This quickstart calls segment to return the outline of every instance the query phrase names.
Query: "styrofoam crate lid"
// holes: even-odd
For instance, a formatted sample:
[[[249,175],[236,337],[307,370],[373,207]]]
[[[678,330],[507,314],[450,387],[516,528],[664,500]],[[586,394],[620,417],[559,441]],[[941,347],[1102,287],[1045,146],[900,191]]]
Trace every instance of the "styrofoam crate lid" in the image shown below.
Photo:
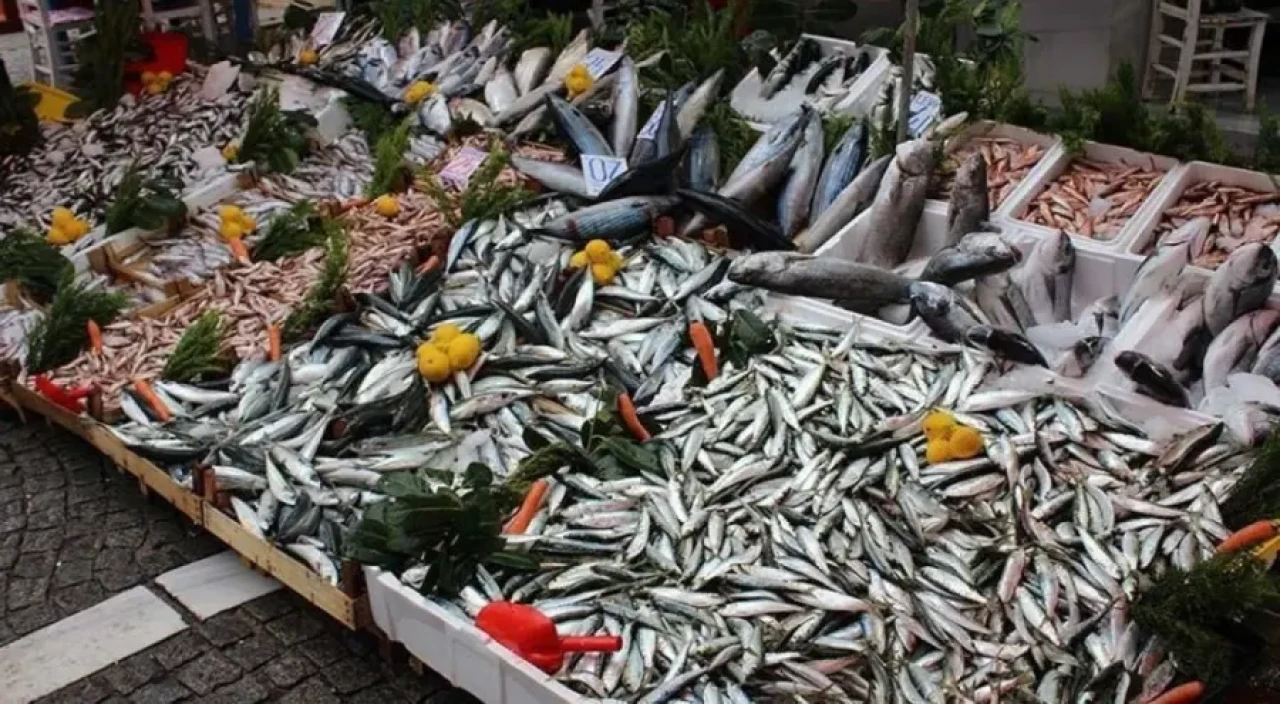
[[[764,76],[756,67],[748,72],[733,89],[730,95],[730,106],[757,131],[766,131],[771,124],[793,113],[804,100],[803,87],[816,68],[816,64],[807,69],[767,101],[759,98],[759,92]],[[867,68],[854,80],[841,102],[854,101],[865,88],[872,76],[883,71],[888,63],[887,50],[874,46],[862,46],[847,40],[803,33],[802,38],[811,39],[817,43],[823,57],[838,52],[850,53],[863,48],[871,54],[871,61]],[[832,110],[848,114],[866,114],[848,109]]]
[[[1171,184],[1171,177],[1180,165],[1175,159],[1111,145],[1087,142],[1080,157],[1088,160],[1109,163],[1118,163],[1162,171],[1166,173],[1145,200],[1111,240],[1100,240],[1068,232],[1078,249],[1125,250],[1137,224],[1145,221],[1145,215]],[[1064,145],[1060,143],[1041,160],[1043,168],[1036,169],[1036,180],[1028,178],[1011,194],[997,211],[997,219],[1014,220],[1028,232],[1043,236],[1056,230],[1023,220],[1033,200],[1060,177],[1076,157],[1068,153]]]

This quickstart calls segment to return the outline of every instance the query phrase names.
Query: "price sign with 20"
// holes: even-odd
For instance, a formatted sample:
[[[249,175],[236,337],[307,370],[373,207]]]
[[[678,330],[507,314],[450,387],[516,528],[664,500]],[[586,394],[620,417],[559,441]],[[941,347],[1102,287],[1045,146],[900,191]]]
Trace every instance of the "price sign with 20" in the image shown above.
[[[580,158],[588,195],[593,197],[597,195],[611,182],[627,171],[627,165],[626,160],[622,158],[597,155],[584,155]]]

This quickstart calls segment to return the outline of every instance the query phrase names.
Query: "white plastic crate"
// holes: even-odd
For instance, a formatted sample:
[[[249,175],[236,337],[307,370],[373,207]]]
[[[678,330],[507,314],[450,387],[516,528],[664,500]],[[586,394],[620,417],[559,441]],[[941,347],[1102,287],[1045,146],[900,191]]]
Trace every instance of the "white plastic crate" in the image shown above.
[[[803,88],[816,64],[797,77],[766,102],[758,97],[760,86],[764,76],[758,72],[749,72],[734,88],[730,95],[730,106],[758,131],[765,131],[773,123],[793,113],[804,99]],[[869,46],[861,47],[852,41],[817,35],[805,34],[801,36],[817,42],[823,57],[839,52],[851,54],[860,49],[865,49],[872,54],[872,59],[866,70],[855,79],[841,102],[848,106],[837,111],[846,114],[862,115],[867,113],[857,111],[862,102],[858,99],[869,86],[876,83],[876,77],[888,69],[887,51],[879,47]]]
[[[991,210],[993,216],[1000,211],[1000,207],[1017,196],[1024,185],[1031,182],[1039,182],[1043,177],[1043,171],[1049,168],[1051,161],[1050,157],[1062,141],[1058,136],[1040,133],[1023,127],[985,120],[974,123],[947,141],[944,149],[947,155],[955,154],[973,139],[984,137],[1011,139],[1025,145],[1038,145],[1044,149],[1044,153],[1023,179],[1008,192],[1004,201]],[[948,200],[931,199],[926,201],[926,209],[934,211],[940,210],[945,213],[948,208]]]
[[[1197,161],[1184,164],[1166,176],[1167,188],[1158,189],[1151,199],[1151,208],[1144,213],[1141,222],[1135,222],[1130,236],[1126,243],[1126,252],[1144,258],[1154,247],[1157,238],[1156,229],[1166,210],[1176,205],[1185,190],[1196,184],[1204,182],[1219,182],[1226,185],[1237,186],[1257,191],[1274,193],[1280,190],[1272,176],[1264,173]],[[1213,269],[1192,266],[1188,269],[1208,275]],[[1276,246],[1274,237],[1272,247]]]
[[[1149,154],[1122,147],[1089,142],[1084,147],[1082,158],[1092,161],[1123,164],[1164,171],[1165,175],[1135,212],[1111,240],[1099,240],[1068,231],[1078,249],[1100,249],[1116,251],[1127,251],[1126,246],[1133,236],[1139,224],[1145,222],[1145,215],[1171,183],[1170,175],[1180,164],[1172,158]],[[1036,179],[1027,178],[994,214],[997,220],[1014,220],[1026,232],[1041,236],[1053,233],[1056,229],[1024,220],[1034,198],[1054,183],[1067,169],[1074,158],[1061,143],[1041,160],[1041,164],[1036,170]]]
[[[589,700],[577,694],[494,641],[470,622],[459,618],[402,583],[394,574],[372,567],[364,567],[373,621],[392,641],[402,643],[408,652],[433,670],[487,704],[585,704]]]

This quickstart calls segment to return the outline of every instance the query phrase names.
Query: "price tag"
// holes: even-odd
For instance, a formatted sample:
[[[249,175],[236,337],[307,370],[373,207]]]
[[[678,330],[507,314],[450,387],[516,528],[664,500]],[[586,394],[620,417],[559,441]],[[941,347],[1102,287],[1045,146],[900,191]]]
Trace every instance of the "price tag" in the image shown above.
[[[331,43],[335,37],[345,17],[346,12],[325,12],[319,14],[311,33],[311,43],[317,50]]]
[[[439,180],[460,189],[466,187],[471,176],[487,157],[487,152],[471,147],[464,147],[453,158],[438,174]]]
[[[586,67],[593,80],[597,80],[611,69],[613,65],[619,61],[622,55],[622,52],[610,51],[598,48],[593,48],[587,55],[585,59]]]
[[[589,196],[593,197],[597,195],[611,182],[627,171],[627,164],[624,158],[598,155],[582,155],[581,159],[582,169],[586,184],[586,189]]]
[[[908,122],[908,133],[914,138],[920,135],[939,118],[942,106],[942,101],[936,94],[926,91],[919,91],[913,95],[909,110],[910,114]]]
[[[658,107],[643,126],[637,135],[637,139],[646,139],[653,140],[657,133],[661,120],[668,104],[664,101],[658,105]]]

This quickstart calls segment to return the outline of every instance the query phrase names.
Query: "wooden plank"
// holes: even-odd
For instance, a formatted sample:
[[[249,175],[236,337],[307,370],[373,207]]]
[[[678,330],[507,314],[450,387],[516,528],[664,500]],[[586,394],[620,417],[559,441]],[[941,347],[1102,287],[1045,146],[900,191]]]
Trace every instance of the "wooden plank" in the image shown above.
[[[252,565],[262,570],[350,629],[358,629],[362,625],[357,616],[357,600],[345,594],[336,586],[325,581],[309,568],[291,557],[280,549],[260,539],[245,529],[235,520],[206,502],[202,504],[204,509],[204,525],[207,530],[242,556]]]
[[[94,423],[88,427],[88,439],[90,443],[119,467],[138,478],[149,489],[163,498],[197,525],[201,525],[204,519],[203,503],[198,495],[178,484],[167,472],[128,448],[104,426]]]

